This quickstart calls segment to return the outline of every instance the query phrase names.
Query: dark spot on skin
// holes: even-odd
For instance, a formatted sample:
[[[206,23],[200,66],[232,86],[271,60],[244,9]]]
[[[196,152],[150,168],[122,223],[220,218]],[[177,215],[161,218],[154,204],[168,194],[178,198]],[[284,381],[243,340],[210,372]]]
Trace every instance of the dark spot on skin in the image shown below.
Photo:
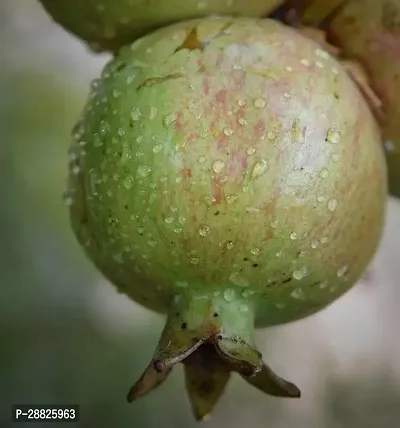
[[[255,268],[259,266],[258,263],[253,263],[252,267],[253,265],[253,268]]]
[[[217,335],[217,339],[220,340],[222,340],[222,335]]]
[[[187,328],[187,323],[185,322],[184,321],[181,325],[181,329],[184,330]]]
[[[289,282],[292,281],[292,277],[290,277],[288,278],[283,281],[284,284]]]
[[[179,314],[181,313],[177,312],[174,314],[178,317],[181,315]]]
[[[238,339],[236,338],[234,338],[232,339],[234,343],[237,343],[238,341]]]
[[[213,317],[218,317],[219,315],[219,314],[215,312],[213,315]]]
[[[218,216],[220,213],[220,211],[217,211],[213,214],[216,216]]]
[[[126,203],[124,206],[125,211],[126,210],[128,210],[128,206]]]
[[[187,35],[185,39],[181,45],[177,48],[176,47],[175,53],[179,51],[184,49],[193,50],[198,50],[203,51],[205,46],[203,42],[198,39],[197,28],[198,27],[194,27]]]
[[[169,74],[165,76],[162,76],[150,77],[146,79],[137,87],[137,91],[138,91],[144,87],[150,87],[164,82],[168,80],[182,78],[184,77],[184,74],[180,73],[172,73],[174,74]]]
[[[243,261],[248,261],[249,260],[246,256],[245,258],[244,256]]]
[[[338,93],[336,92],[334,92],[334,97],[336,100],[340,100],[338,99],[340,98]]]
[[[300,250],[297,254],[297,256],[300,256],[301,252]]]
[[[242,268],[238,271],[243,272],[243,268]]]

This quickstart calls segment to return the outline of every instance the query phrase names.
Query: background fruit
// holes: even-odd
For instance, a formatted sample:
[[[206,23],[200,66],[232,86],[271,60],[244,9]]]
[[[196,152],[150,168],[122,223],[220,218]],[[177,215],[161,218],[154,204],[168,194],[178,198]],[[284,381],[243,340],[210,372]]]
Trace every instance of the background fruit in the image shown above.
[[[386,117],[382,126],[388,164],[390,186],[389,187],[390,193],[400,197],[400,0],[384,0],[380,1],[372,0],[314,0],[294,1],[292,5],[300,10],[302,22],[306,24],[320,25],[322,20],[327,20],[324,24],[328,32],[329,39],[336,45],[343,49],[343,53],[345,57],[359,60],[366,70],[370,79],[370,84],[383,103],[383,107]]]
[[[284,0],[174,0],[167,1],[163,0],[40,0],[53,19],[68,30],[89,43],[96,50],[109,50],[114,51],[120,48],[123,44],[132,42],[137,38],[161,26],[186,19],[206,16],[215,14],[224,15],[236,15],[257,17],[266,16]]]
[[[123,50],[105,69],[101,81],[96,81],[82,120],[75,129],[76,144],[72,149],[70,198],[73,227],[89,255],[112,282],[135,300],[153,309],[164,311],[173,294],[180,290],[200,293],[233,289],[256,297],[258,324],[268,325],[297,319],[324,307],[348,289],[363,271],[375,250],[381,231],[385,191],[385,167],[377,128],[365,101],[339,64],[318,46],[287,27],[270,20],[258,21],[243,19],[209,19],[185,22],[156,31]]]

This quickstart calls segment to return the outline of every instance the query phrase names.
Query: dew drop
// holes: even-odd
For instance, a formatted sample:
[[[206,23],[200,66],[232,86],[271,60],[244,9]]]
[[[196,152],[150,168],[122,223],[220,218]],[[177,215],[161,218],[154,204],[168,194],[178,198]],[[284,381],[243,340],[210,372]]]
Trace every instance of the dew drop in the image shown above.
[[[198,162],[200,163],[204,163],[206,161],[206,157],[205,156],[201,156],[198,158]]]
[[[329,143],[335,144],[339,143],[341,138],[341,135],[339,131],[333,128],[329,128],[326,135],[326,141],[331,142]]]
[[[327,168],[323,168],[320,172],[319,175],[321,178],[325,178],[328,177],[329,173],[329,170]]]
[[[246,104],[245,100],[240,99],[237,103],[239,107],[244,107]]]
[[[323,281],[319,283],[319,287],[320,289],[324,289],[328,287],[328,283],[327,281]]]
[[[236,195],[232,194],[231,195],[227,195],[225,198],[225,199],[228,204],[232,204],[236,202],[238,198]]]
[[[292,291],[291,295],[294,299],[301,300],[305,300],[305,296],[304,291],[299,288],[297,288]]]
[[[329,199],[328,204],[328,209],[330,212],[334,212],[336,209],[338,205],[338,200],[333,198],[331,199]]]
[[[292,232],[290,235],[290,239],[292,240],[296,240],[298,238],[298,234],[296,232]]]
[[[141,111],[138,107],[134,107],[131,112],[131,119],[134,121],[139,121],[142,115]]]
[[[268,164],[266,160],[265,159],[261,159],[254,165],[251,176],[254,180],[255,179],[261,176],[266,172],[268,168]]]
[[[310,66],[310,61],[305,58],[302,58],[300,62],[303,66],[308,67]]]
[[[245,287],[249,286],[249,282],[245,279],[238,273],[236,272],[232,272],[229,277],[229,281],[236,285],[241,287]]]
[[[272,131],[268,131],[267,134],[267,138],[272,141],[273,140],[277,137],[276,136],[274,132]]]
[[[211,206],[216,202],[216,198],[214,196],[210,195],[204,195],[203,199],[207,206]]]
[[[225,249],[229,250],[233,249],[234,245],[232,241],[227,241],[224,246],[225,248]]]
[[[128,190],[132,188],[133,186],[134,180],[132,176],[127,176],[123,181],[123,186]]]
[[[247,120],[243,118],[239,118],[241,119],[238,119],[238,123],[243,126],[246,126],[247,124]]]
[[[294,279],[299,280],[303,279],[307,274],[307,269],[306,267],[302,267],[302,268],[293,272],[292,275]]]
[[[164,221],[166,222],[164,223],[170,224],[174,222],[174,217],[170,216],[168,217],[166,217]]]
[[[226,136],[232,136],[233,134],[233,130],[230,128],[224,128],[224,130],[223,131]]]
[[[256,98],[253,103],[255,108],[260,109],[265,108],[266,104],[266,100],[263,98]]]
[[[236,296],[236,293],[234,289],[226,289],[224,292],[224,299],[228,302],[230,302],[234,300]]]
[[[152,170],[153,169],[149,166],[145,165],[140,165],[137,170],[138,175],[140,175],[142,177],[148,177],[150,174]]]
[[[168,126],[177,120],[178,116],[176,112],[170,114],[166,116],[165,116],[163,121],[165,126]]]
[[[163,146],[162,144],[157,144],[153,147],[152,151],[155,153],[159,153],[162,150]]]
[[[253,147],[251,147],[247,149],[246,152],[248,155],[253,155],[256,151],[257,150]]]
[[[259,255],[260,251],[260,249],[256,247],[252,249],[251,252],[252,254],[256,256]]]
[[[337,275],[340,279],[341,278],[347,273],[349,269],[347,264],[343,264],[337,271]]]
[[[196,265],[199,264],[199,259],[195,257],[193,257],[189,259],[190,264]]]
[[[148,240],[147,244],[151,247],[155,247],[157,244],[157,242],[153,240]]]
[[[315,240],[316,241],[312,241],[311,246],[311,248],[316,249],[318,247],[319,243],[319,242]]]
[[[221,160],[217,160],[213,163],[212,168],[215,173],[221,173],[225,166],[225,163]]]
[[[326,236],[322,237],[320,241],[322,244],[326,244],[329,240],[330,239]]]
[[[143,235],[144,231],[144,228],[140,226],[137,228],[137,232],[141,235]]]
[[[203,225],[205,226],[200,227],[199,232],[200,235],[204,237],[208,235],[210,233],[211,229],[208,225]]]
[[[321,203],[325,201],[325,200],[324,196],[320,195],[317,197],[317,201]]]
[[[158,109],[154,106],[151,106],[150,111],[150,120],[152,120],[156,117],[158,113]]]

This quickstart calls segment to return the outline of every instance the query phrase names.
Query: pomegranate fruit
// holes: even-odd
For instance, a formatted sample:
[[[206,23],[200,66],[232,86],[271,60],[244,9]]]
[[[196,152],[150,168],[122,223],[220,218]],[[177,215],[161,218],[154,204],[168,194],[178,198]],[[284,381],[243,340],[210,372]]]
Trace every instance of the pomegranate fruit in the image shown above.
[[[89,43],[90,47],[96,51],[115,51],[125,44],[132,42],[137,38],[159,27],[186,19],[202,17],[210,15],[223,15],[257,17],[266,16],[281,4],[284,0],[171,0],[167,1],[163,0],[40,0],[43,6],[56,22],[72,33]]]
[[[250,384],[271,395],[297,397],[301,394],[297,386],[278,377],[262,360],[254,342],[254,328],[290,322],[317,312],[345,293],[362,274],[375,251],[381,234],[387,194],[386,166],[377,125],[362,95],[340,64],[317,44],[289,27],[269,19],[211,18],[181,22],[158,30],[121,49],[118,56],[105,67],[101,79],[94,81],[83,115],[74,128],[74,142],[70,150],[70,181],[64,198],[70,208],[73,230],[89,257],[118,290],[149,309],[169,314],[161,339],[147,370],[130,391],[129,400],[135,400],[163,382],[176,362],[184,362],[188,394],[198,420],[210,413],[234,370]]]

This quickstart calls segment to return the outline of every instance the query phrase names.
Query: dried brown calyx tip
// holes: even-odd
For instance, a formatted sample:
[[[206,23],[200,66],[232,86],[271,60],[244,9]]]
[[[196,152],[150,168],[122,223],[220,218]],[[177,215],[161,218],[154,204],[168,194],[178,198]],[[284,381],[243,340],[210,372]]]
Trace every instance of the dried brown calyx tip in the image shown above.
[[[178,303],[174,303],[155,353],[148,367],[131,389],[128,395],[128,401],[132,402],[148,393],[163,383],[171,372],[174,365],[178,363],[184,363],[185,382],[194,415],[199,422],[208,418],[217,402],[223,393],[232,372],[238,372],[246,382],[267,394],[277,397],[300,397],[300,390],[293,384],[276,375],[262,360],[260,352],[256,350],[253,344],[253,314],[251,302],[239,298],[229,302],[215,296],[206,299],[204,295],[200,298],[183,296]],[[238,305],[246,307],[246,311],[238,311]]]

